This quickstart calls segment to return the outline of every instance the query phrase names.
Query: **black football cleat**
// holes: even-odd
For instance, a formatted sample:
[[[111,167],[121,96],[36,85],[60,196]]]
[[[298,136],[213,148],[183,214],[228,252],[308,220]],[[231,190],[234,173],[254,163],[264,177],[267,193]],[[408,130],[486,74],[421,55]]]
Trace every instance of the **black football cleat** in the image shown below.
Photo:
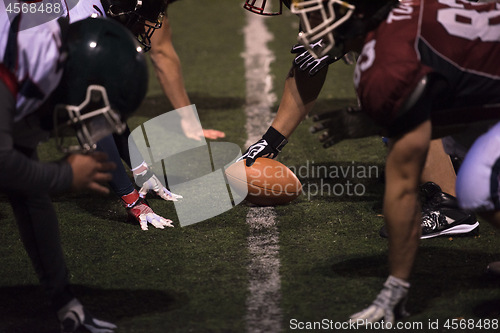
[[[422,199],[422,234],[421,239],[425,239],[444,235],[467,234],[478,229],[479,223],[476,218],[475,214],[466,212],[459,207],[457,199],[453,196],[442,191],[438,185],[432,182],[428,182],[420,186],[420,191]],[[384,225],[379,232],[380,236],[386,238],[388,237],[386,229]]]
[[[74,298],[61,309],[58,312],[58,316],[61,328],[61,333],[114,333],[117,326],[109,322],[97,319],[88,312],[76,298]]]

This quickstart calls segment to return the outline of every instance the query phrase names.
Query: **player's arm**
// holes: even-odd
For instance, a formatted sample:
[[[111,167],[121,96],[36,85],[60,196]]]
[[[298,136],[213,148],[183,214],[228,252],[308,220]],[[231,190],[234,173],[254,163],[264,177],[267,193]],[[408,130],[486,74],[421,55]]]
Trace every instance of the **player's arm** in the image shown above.
[[[149,53],[155,70],[155,73],[161,85],[163,90],[175,109],[178,109],[187,106],[191,104],[189,98],[185,89],[180,60],[176,52],[172,43],[172,39],[171,30],[168,17],[165,17],[161,28],[155,31],[151,38],[152,47]]]
[[[275,158],[286,144],[288,139],[305,117],[311,110],[321,90],[325,80],[328,67],[325,67],[312,76],[308,72],[300,70],[297,66],[293,66],[290,70],[285,82],[285,86],[282,98],[277,114],[270,127],[261,140],[250,146],[240,160],[245,158],[247,166],[251,166],[255,161],[259,157]]]
[[[0,189],[4,191],[23,193],[32,195],[41,192],[57,192],[71,189],[89,189],[104,193],[109,191],[96,182],[107,181],[110,175],[105,172],[114,166],[104,162],[103,156],[95,157],[80,155],[72,155],[67,160],[54,163],[42,163],[28,157],[14,148],[13,123],[13,116],[15,108],[15,99],[4,83],[0,81],[0,125]]]
[[[164,92],[172,104],[175,109],[179,109],[191,105],[190,101],[185,88],[180,59],[177,54],[172,43],[172,35],[168,17],[165,17],[161,28],[155,31],[151,38],[151,47],[150,54],[156,75]],[[190,119],[183,112],[182,126],[185,133],[188,137],[199,140],[204,136],[210,139],[216,139],[226,136],[223,132],[208,129],[199,134],[195,127],[189,125],[199,123],[193,113]]]
[[[276,116],[272,124],[273,127],[288,139],[298,126],[311,110],[324,84],[329,67],[325,67],[313,76],[309,75],[309,73],[298,69],[295,65],[290,70],[289,74],[285,82],[285,86],[281,102]]]

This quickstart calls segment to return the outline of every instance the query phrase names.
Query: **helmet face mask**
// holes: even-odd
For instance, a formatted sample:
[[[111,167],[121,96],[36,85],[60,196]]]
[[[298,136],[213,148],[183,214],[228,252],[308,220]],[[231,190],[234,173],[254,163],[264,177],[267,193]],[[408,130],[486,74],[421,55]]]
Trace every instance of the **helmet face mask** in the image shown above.
[[[270,0],[247,0],[246,1],[243,7],[243,8],[253,13],[255,13],[261,15],[270,16],[281,15],[282,13],[282,1],[280,0],[276,0],[279,4],[279,11],[275,12],[270,11],[266,11],[266,5],[268,5],[268,1],[270,2]]]
[[[299,33],[298,39],[315,58],[319,58],[328,55],[340,58],[345,54],[342,44],[335,38],[334,31],[349,20],[352,16],[356,8],[355,6],[347,2],[339,0],[309,0],[303,1],[293,0],[291,6],[291,12],[298,15],[300,18],[303,31]],[[310,45],[316,42],[322,38],[321,46],[312,49]]]
[[[110,105],[106,90],[103,86],[95,85],[88,86],[85,100],[79,106],[60,104],[56,105],[54,115],[54,132],[58,149],[65,153],[72,153],[81,152],[86,153],[95,150],[97,142],[107,136],[114,133],[122,134],[127,126],[121,119],[119,113],[112,109]],[[80,145],[67,146],[63,139],[71,134],[76,134]]]
[[[142,45],[145,52],[151,49],[151,37],[156,29],[161,28],[167,4],[167,1],[163,0],[112,0],[107,11],[108,16],[116,20],[122,24],[133,33],[133,34]]]

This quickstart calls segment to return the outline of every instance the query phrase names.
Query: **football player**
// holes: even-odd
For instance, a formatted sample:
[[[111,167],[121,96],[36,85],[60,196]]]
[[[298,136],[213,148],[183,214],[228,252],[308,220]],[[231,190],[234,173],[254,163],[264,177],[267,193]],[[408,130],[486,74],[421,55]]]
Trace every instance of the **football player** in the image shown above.
[[[301,15],[302,25],[315,15],[321,15],[324,23],[319,30],[306,29],[301,37],[306,46],[321,37],[329,42],[313,52],[320,56],[325,53],[336,55],[351,51],[360,52],[354,75],[354,81],[362,109],[383,128],[389,140],[389,151],[386,163],[386,189],[384,197],[384,216],[389,236],[389,251],[390,275],[380,293],[371,306],[351,316],[352,321],[376,322],[382,320],[386,323],[407,315],[405,304],[410,285],[409,279],[418,248],[421,231],[421,208],[418,201],[419,184],[431,138],[449,134],[474,122],[500,119],[500,71],[495,61],[500,55],[499,29],[496,25],[478,24],[500,15],[500,3],[472,3],[468,1],[426,0],[396,1],[386,0],[312,0],[295,3],[291,9]],[[500,125],[497,124],[475,142],[464,160],[457,177],[457,196],[463,208],[476,211],[493,224],[500,227],[499,175],[500,151]]]
[[[163,0],[110,0],[106,1],[86,0],[81,0],[69,12],[70,21],[74,22],[90,16],[107,16],[116,20],[128,28],[137,38],[142,45],[145,51],[150,50],[156,74],[165,93],[175,109],[191,105],[184,86],[180,62],[172,43],[170,26],[166,14],[167,5],[175,1]],[[167,190],[145,162],[131,161],[128,142],[130,131],[127,127],[123,133],[104,138],[97,145],[98,150],[106,152],[112,161],[117,164],[117,169],[113,173],[113,180],[108,184],[120,198],[130,217],[138,222],[143,230],[148,230],[148,224],[152,224],[155,228],[173,227],[172,221],[164,218],[154,213],[145,200],[146,193],[152,191],[165,200],[175,201],[182,197]],[[184,112],[181,119],[181,125],[186,136],[199,141],[204,136],[211,139],[223,138],[225,133],[215,130],[204,130],[198,134],[191,126],[197,122],[195,115]],[[136,190],[120,160],[124,160],[132,172],[136,181],[141,187],[140,191]]]
[[[35,14],[8,15],[3,4],[0,9],[0,137],[0,190],[7,195],[14,212],[23,244],[31,260],[41,284],[48,296],[60,322],[62,332],[73,332],[80,328],[93,332],[113,332],[116,327],[113,323],[95,319],[72,293],[68,279],[68,272],[62,251],[56,214],[49,194],[69,190],[92,190],[99,193],[109,193],[108,189],[100,184],[111,180],[109,172],[117,167],[103,153],[93,152],[96,142],[109,134],[122,132],[125,128],[125,120],[141,103],[147,91],[148,70],[144,57],[135,38],[125,29],[115,22],[105,19],[88,19],[69,25],[66,19],[52,20],[43,24],[44,16]],[[56,139],[62,150],[69,154],[63,160],[52,163],[42,163],[37,160],[36,147],[41,140],[47,139],[51,130],[55,132]],[[81,146],[67,146],[63,138],[69,130],[75,132]],[[40,18],[42,23],[33,22]],[[117,51],[121,57],[114,57]]]
[[[152,190],[165,200],[176,200],[181,197],[168,191],[151,171],[145,162],[137,163],[133,167],[130,157],[128,143],[128,137],[130,133],[128,125],[121,134],[110,135],[100,140],[97,144],[97,150],[107,153],[111,161],[115,162],[117,167],[112,173],[113,179],[108,183],[115,194],[119,196],[131,220],[138,222],[142,230],[148,230],[148,223],[157,228],[173,227],[172,221],[156,214],[149,206],[145,199],[147,193]],[[82,0],[69,10],[66,6],[64,14],[68,17],[71,23],[90,17],[107,16],[111,17],[129,29],[136,37],[145,51],[151,49],[151,38],[154,32],[161,27],[167,4],[164,0],[136,1],[104,1]],[[141,191],[136,190],[123,165],[122,160],[127,164],[136,179],[142,186]]]
[[[259,157],[276,158],[290,136],[303,119],[311,110],[323,86],[327,73],[329,65],[342,58],[347,64],[352,63],[355,52],[333,54],[328,52],[313,56],[309,51],[323,50],[327,44],[327,39],[320,38],[306,47],[300,43],[292,47],[292,53],[296,54],[293,65],[285,82],[285,89],[276,116],[266,134],[255,144],[249,147],[241,159],[246,159],[246,165],[250,165]],[[458,205],[455,195],[455,185],[456,175],[449,157],[444,153],[442,144],[440,139],[432,142],[429,151],[429,157],[421,180],[422,186],[421,190],[425,205],[425,209],[422,218],[422,238],[436,237],[445,234],[468,233],[480,226],[473,212],[464,212]],[[311,128],[312,133],[322,130],[328,129],[320,138],[326,148],[344,139],[364,137],[372,135],[384,135],[381,127],[376,125],[365,113],[359,112],[359,108],[350,108],[312,117],[316,121],[322,121]],[[247,0],[243,7],[252,12],[263,15],[280,15],[283,8],[281,4],[278,11],[269,10],[270,0]],[[273,4],[282,3],[290,9],[290,1],[281,1],[275,0]],[[385,226],[380,231],[380,236],[387,237],[387,232]],[[319,24],[319,19],[315,18],[315,22],[311,22],[309,27]],[[453,221],[453,223],[439,223],[439,221]]]

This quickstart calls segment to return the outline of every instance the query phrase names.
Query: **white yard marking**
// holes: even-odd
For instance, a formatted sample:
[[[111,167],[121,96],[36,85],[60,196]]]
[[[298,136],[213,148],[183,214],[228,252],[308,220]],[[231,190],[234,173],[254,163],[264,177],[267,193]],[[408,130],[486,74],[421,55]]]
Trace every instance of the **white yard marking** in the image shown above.
[[[280,308],[281,292],[279,250],[279,234],[276,225],[276,213],[272,207],[251,207],[246,220],[250,228],[250,234],[248,238],[248,247],[250,256],[249,273],[249,295],[247,302],[246,326],[249,333],[271,332],[275,333],[282,331],[282,312]],[[245,49],[243,56],[245,60],[246,75],[246,103],[245,110],[247,118],[246,127],[248,138],[245,146],[248,147],[260,139],[267,129],[272,121],[271,108],[276,99],[276,95],[271,92],[273,82],[270,73],[270,63],[275,59],[273,54],[267,47],[267,43],[274,38],[265,25],[263,17],[258,15],[247,12],[247,24],[244,29]]]
[[[247,222],[250,226],[250,234],[248,238],[248,245],[251,261],[248,267],[249,275],[249,288],[250,294],[247,300],[247,306],[246,325],[248,333],[260,333],[264,332],[277,333],[281,332],[282,328],[282,312],[280,307],[281,293],[281,284],[279,272],[280,267],[279,252],[279,234],[275,223],[276,215],[273,207],[256,207],[250,208],[247,218]]]
[[[252,144],[259,140],[271,123],[271,108],[276,100],[276,95],[272,93],[273,83],[273,79],[270,73],[270,64],[275,58],[273,53],[267,48],[267,43],[273,39],[273,35],[268,31],[264,21],[264,17],[246,11],[247,24],[244,29],[245,47],[245,53],[242,55],[245,61],[246,95],[246,100],[245,111],[247,116],[246,129],[248,137],[245,145],[247,149]]]

